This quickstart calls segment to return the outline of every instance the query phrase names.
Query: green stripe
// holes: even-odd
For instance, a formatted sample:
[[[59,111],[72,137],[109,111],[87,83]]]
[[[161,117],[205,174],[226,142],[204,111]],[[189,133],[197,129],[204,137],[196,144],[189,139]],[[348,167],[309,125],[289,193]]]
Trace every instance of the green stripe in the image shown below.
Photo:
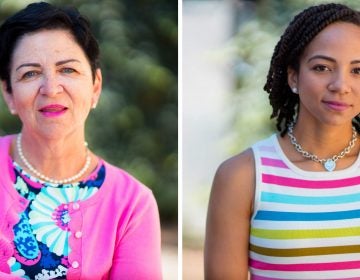
[[[337,237],[356,236],[360,235],[360,227],[351,227],[347,228],[323,229],[317,229],[295,230],[271,230],[256,228],[251,228],[251,235],[255,237],[261,238],[272,239],[299,239],[322,238],[332,238]]]
[[[325,255],[338,254],[359,253],[360,251],[360,245],[337,246],[329,247],[315,247],[311,248],[281,249],[275,249],[257,246],[250,243],[250,251],[263,255],[278,257],[293,257],[306,256]]]

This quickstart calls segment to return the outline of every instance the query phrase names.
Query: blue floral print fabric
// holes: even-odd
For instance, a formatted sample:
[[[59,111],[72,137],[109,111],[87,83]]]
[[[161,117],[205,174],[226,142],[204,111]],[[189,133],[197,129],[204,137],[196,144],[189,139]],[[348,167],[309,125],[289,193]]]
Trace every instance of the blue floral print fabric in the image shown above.
[[[83,201],[94,195],[100,189],[105,177],[105,167],[102,163],[97,169],[88,179],[80,182],[69,184],[55,185],[40,181],[24,172],[19,165],[13,162],[14,178],[14,186],[20,195],[30,201],[26,210],[20,214],[20,221],[13,227],[14,237],[14,254],[8,261],[9,266],[13,275],[17,275],[24,279],[65,279],[67,271],[70,266],[68,260],[68,256],[70,252],[69,244],[68,240],[71,233],[68,226],[70,219],[68,212],[68,203]]]

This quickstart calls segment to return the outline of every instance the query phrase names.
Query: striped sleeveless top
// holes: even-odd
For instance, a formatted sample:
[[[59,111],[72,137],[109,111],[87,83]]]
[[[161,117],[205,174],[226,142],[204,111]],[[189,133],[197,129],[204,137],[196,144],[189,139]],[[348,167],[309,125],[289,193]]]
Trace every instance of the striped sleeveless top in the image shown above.
[[[312,172],[299,169],[287,159],[280,146],[277,137],[274,135],[255,144],[252,148],[255,156],[256,172],[256,187],[254,207],[254,211],[251,221],[249,256],[249,266],[252,280],[296,279],[308,279],[317,280],[324,279],[341,280],[360,279],[360,156],[353,165],[346,169],[332,172]]]

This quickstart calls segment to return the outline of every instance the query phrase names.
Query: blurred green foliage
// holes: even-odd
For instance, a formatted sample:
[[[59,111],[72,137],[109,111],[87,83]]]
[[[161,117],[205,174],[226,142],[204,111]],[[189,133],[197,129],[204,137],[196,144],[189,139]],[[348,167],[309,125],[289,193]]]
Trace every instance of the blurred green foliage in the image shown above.
[[[271,57],[275,46],[287,26],[293,17],[295,15],[305,8],[311,5],[323,3],[334,2],[345,4],[355,9],[360,10],[360,1],[356,0],[336,1],[304,0],[305,1],[291,0],[255,0],[251,1],[240,1],[235,6],[236,13],[235,20],[236,31],[227,48],[234,59],[233,69],[235,74],[235,99],[231,104],[234,113],[233,124],[234,130],[236,131],[233,137],[233,144],[229,150],[229,154],[233,154],[244,149],[256,141],[261,139],[275,132],[276,130],[274,121],[270,120],[271,110],[267,94],[263,89],[270,64]]]
[[[158,202],[162,223],[177,223],[177,165],[178,161],[177,150],[178,133],[177,128],[177,80],[178,62],[177,1],[173,0],[68,0],[46,1],[60,6],[68,5],[77,7],[91,22],[93,31],[100,44],[101,52],[101,65],[104,80],[102,96],[97,109],[90,114],[86,129],[87,140],[93,151],[111,163],[128,171],[152,189]],[[2,134],[19,132],[20,122],[5,110],[5,105],[1,102],[0,119]],[[0,0],[0,21],[34,1]]]

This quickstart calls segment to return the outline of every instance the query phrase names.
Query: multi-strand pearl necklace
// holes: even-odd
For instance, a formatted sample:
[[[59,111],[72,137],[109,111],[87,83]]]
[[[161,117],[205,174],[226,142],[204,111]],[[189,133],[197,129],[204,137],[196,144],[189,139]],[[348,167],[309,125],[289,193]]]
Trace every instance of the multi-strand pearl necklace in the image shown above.
[[[22,133],[18,134],[17,141],[16,141],[18,153],[22,161],[29,170],[40,179],[46,182],[59,185],[61,184],[65,184],[73,182],[83,176],[90,166],[91,160],[88,149],[86,149],[86,158],[85,163],[82,169],[76,174],[75,175],[65,179],[59,180],[50,178],[44,175],[33,167],[25,157],[22,149],[21,140],[21,134]],[[85,147],[87,147],[87,143],[85,141]]]
[[[315,162],[321,163],[327,171],[331,172],[332,171],[336,168],[336,161],[342,158],[351,151],[351,150],[355,145],[355,143],[357,139],[357,132],[355,127],[352,128],[352,132],[353,131],[351,140],[349,141],[349,145],[346,147],[338,154],[326,159],[319,159],[316,155],[304,150],[300,144],[298,144],[297,140],[293,134],[293,129],[294,123],[290,123],[288,127],[288,131],[287,133],[293,146],[295,147],[296,151],[300,153],[303,157],[308,158]]]

